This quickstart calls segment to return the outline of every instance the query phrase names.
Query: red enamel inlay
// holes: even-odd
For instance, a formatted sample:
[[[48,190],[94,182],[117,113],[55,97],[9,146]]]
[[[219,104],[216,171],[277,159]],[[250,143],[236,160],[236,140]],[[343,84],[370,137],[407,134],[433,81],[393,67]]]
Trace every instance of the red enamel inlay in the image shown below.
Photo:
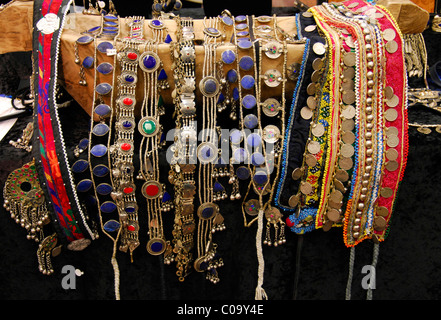
[[[150,185],[146,187],[146,191],[145,189],[147,195],[152,196],[156,196],[158,194],[159,190],[158,186],[154,185]]]
[[[133,192],[133,188],[131,187],[128,187],[124,188],[123,192],[127,194],[129,194]]]
[[[138,56],[137,54],[133,52],[129,52],[127,55],[127,57],[131,60],[136,60]]]
[[[130,106],[133,102],[134,101],[130,98],[124,98],[123,101],[124,104],[128,106]]]
[[[131,149],[131,145],[128,143],[123,143],[121,146],[121,150],[125,151],[129,151]]]

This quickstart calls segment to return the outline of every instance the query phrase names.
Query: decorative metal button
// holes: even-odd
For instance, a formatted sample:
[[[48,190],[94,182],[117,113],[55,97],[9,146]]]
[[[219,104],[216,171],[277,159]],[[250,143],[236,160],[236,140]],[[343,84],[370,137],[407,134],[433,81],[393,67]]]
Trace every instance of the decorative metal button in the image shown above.
[[[160,64],[160,59],[158,55],[154,52],[150,51],[146,51],[140,56],[139,61],[139,65],[141,69],[145,72],[150,73],[155,71],[159,68]]]
[[[213,161],[217,158],[218,152],[218,150],[216,146],[212,143],[208,142],[203,142],[198,146],[197,151],[198,159],[203,163],[208,163]]]
[[[276,99],[272,98],[269,98],[265,100],[262,105],[262,111],[265,115],[269,117],[273,117],[277,115],[279,113],[280,105],[280,104]]]
[[[264,49],[263,47],[265,53],[268,58],[274,59],[278,58],[281,54],[283,47],[279,42],[275,41],[269,41],[264,45]]]
[[[257,216],[260,206],[260,204],[258,200],[256,199],[251,199],[244,204],[244,208],[246,213],[251,216]]]
[[[205,34],[213,37],[219,37],[221,34],[219,30],[215,28],[211,27],[207,28],[205,28],[204,31]]]
[[[203,220],[208,220],[214,217],[219,211],[219,207],[215,204],[210,202],[207,202],[200,205],[197,211],[198,216]]]
[[[156,135],[159,131],[159,127],[157,121],[154,117],[144,117],[139,121],[138,125],[138,129],[141,134],[146,137],[151,137]]]
[[[143,184],[142,189],[141,191],[143,196],[148,199],[154,199],[160,196],[162,189],[162,187],[160,183],[156,181],[148,181]]]
[[[267,86],[272,87],[276,87],[280,84],[283,79],[282,78],[281,72],[275,69],[271,69],[267,71],[266,70],[264,77],[264,81]]]
[[[166,249],[166,243],[163,239],[159,238],[153,238],[149,240],[146,246],[147,251],[151,254],[154,255],[159,255],[163,253]]]
[[[219,83],[217,79],[211,76],[207,76],[201,80],[199,84],[199,88],[203,95],[207,97],[213,97],[218,94],[219,90]]]
[[[273,125],[267,125],[263,130],[263,139],[268,143],[274,143],[279,139],[280,135],[280,131],[278,127]]]

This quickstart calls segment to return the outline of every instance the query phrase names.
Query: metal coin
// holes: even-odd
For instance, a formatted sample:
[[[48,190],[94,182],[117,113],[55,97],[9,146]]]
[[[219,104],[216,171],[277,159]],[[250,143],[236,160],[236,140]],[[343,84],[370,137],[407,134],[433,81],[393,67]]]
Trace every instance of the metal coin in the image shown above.
[[[315,109],[317,105],[317,101],[314,96],[309,96],[307,99],[307,106],[312,110],[314,110]]]
[[[319,122],[315,124],[314,124],[311,130],[314,136],[319,137],[323,136],[324,132],[325,134],[325,129],[323,125]]]
[[[382,206],[380,206],[376,208],[376,215],[378,216],[387,217],[389,215],[389,211],[386,207]]]
[[[350,170],[353,166],[353,162],[351,158],[347,158],[341,157],[339,160],[339,165],[341,169],[346,170]]]
[[[394,135],[398,136],[398,128],[394,127],[387,127],[386,130],[386,136],[388,137],[392,135]]]
[[[364,13],[364,14],[369,16],[373,15],[377,12],[375,8],[371,8],[367,9]]]
[[[392,54],[393,53],[395,53],[398,49],[398,45],[396,41],[392,40],[392,41],[387,42],[385,46],[387,51]]]
[[[338,190],[333,190],[330,195],[331,196],[329,196],[331,200],[337,203],[341,202],[343,199],[343,194]]]
[[[345,104],[351,104],[355,102],[355,92],[353,91],[349,91],[344,93],[342,99]]]
[[[388,86],[386,86],[384,90],[384,93],[387,100],[391,99],[394,95],[394,91],[392,87]]]
[[[391,161],[395,161],[398,157],[398,153],[396,149],[388,149],[386,152],[386,158]]]
[[[323,65],[324,64],[322,59],[321,58],[317,58],[313,61],[312,65],[313,69],[317,71],[318,70],[322,69]]]
[[[399,99],[397,95],[393,94],[391,98],[387,98],[386,104],[390,107],[392,107],[392,108],[397,106],[399,102]]]
[[[374,218],[374,224],[375,230],[379,231],[383,231],[386,227],[387,223],[384,217],[379,216]]]
[[[322,228],[324,232],[329,232],[327,231],[331,230],[332,226],[333,226],[334,222],[330,220],[326,221],[323,225]]]
[[[310,83],[307,88],[307,94],[310,95],[314,95],[316,91],[316,83],[312,82],[314,83]]]
[[[313,46],[313,51],[318,55],[322,55],[326,52],[326,48],[324,44],[320,42],[316,42]]]
[[[302,16],[308,18],[312,17],[313,15],[311,12],[307,11],[306,11],[302,13]]]
[[[344,64],[349,67],[355,66],[356,60],[356,56],[354,52],[349,52],[344,55],[343,60]]]
[[[345,182],[349,180],[349,175],[346,170],[339,169],[336,171],[335,178],[342,182]]]
[[[352,9],[353,8],[354,8],[360,4],[358,2],[354,2],[348,5],[347,6],[347,7]]]
[[[304,30],[304,31],[309,32],[311,32],[315,30],[316,29],[316,25],[309,25],[305,27]]]
[[[391,188],[387,187],[381,189],[380,194],[382,197],[387,198],[391,197],[393,194],[393,190]]]
[[[317,161],[316,157],[311,154],[308,154],[305,158],[305,160],[306,164],[310,167],[314,167],[317,163]]]
[[[344,78],[342,82],[341,87],[342,87],[344,91],[354,91],[355,85],[354,81],[352,79],[348,79]],[[354,94],[354,102],[355,100],[355,92]],[[348,104],[350,104],[349,102]]]
[[[310,195],[312,193],[313,189],[312,185],[310,183],[306,182],[302,182],[300,186],[300,190],[303,194],[308,195]]]
[[[387,170],[392,172],[398,169],[398,162],[394,160],[395,161],[388,161],[385,166]]]
[[[308,120],[312,118],[313,114],[312,110],[307,107],[303,107],[300,112],[302,118],[306,120]]]
[[[391,41],[395,39],[396,35],[395,31],[393,29],[389,28],[383,31],[383,39],[387,41]]]
[[[355,126],[355,123],[353,119],[345,119],[344,121],[343,119],[341,126],[343,131],[350,131],[354,130]]]
[[[312,154],[316,154],[320,152],[320,143],[316,141],[310,141],[307,148],[308,148],[308,151]]]
[[[312,74],[311,77],[311,81],[314,82],[318,82],[320,79],[322,75],[322,74],[319,70],[315,70]]]
[[[375,17],[373,18],[380,19],[384,17],[384,14],[380,12],[376,12],[373,16]]]
[[[343,204],[343,202],[340,202],[338,203],[331,200],[329,200],[328,203],[328,207],[335,209],[337,209],[337,210],[342,208]]]
[[[343,157],[348,158],[349,158],[353,156],[355,151],[353,146],[350,144],[344,144],[341,148],[340,152]]]
[[[349,131],[346,131],[342,133],[342,141],[347,144],[353,144],[355,141],[355,134],[353,132]]]
[[[297,195],[293,195],[289,198],[288,203],[291,208],[295,208],[297,205],[299,201],[299,196]]]
[[[293,180],[299,180],[303,174],[303,170],[301,168],[297,168],[293,170],[292,175]]]
[[[350,119],[354,118],[356,112],[355,108],[351,105],[348,105],[344,110],[343,108],[342,114],[345,119]]]
[[[345,38],[345,42],[347,46],[351,48],[355,48],[355,44],[353,40],[352,36],[349,36]]]
[[[387,145],[392,148],[394,148],[399,145],[399,140],[398,136],[394,135],[389,135],[391,136],[387,137]]]
[[[344,193],[346,192],[346,188],[345,188],[343,183],[339,180],[338,179],[334,179],[334,187],[341,192]]]
[[[337,222],[340,218],[340,214],[338,210],[334,209],[330,209],[327,213],[327,217],[330,221]]]
[[[384,114],[384,118],[388,121],[392,122],[396,120],[398,116],[398,114],[396,110],[394,109],[387,109]]]
[[[343,71],[343,77],[347,79],[353,79],[355,75],[355,69],[351,67],[347,68]]]

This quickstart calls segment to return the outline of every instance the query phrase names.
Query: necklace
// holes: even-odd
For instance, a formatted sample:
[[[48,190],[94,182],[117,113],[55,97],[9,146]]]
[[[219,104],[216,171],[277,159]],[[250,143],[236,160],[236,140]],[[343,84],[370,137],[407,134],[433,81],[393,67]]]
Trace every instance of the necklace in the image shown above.
[[[135,94],[137,81],[137,72],[139,52],[138,47],[141,41],[142,33],[143,19],[136,17],[130,17],[127,22],[129,29],[129,35],[122,40],[123,46],[118,55],[121,73],[119,77],[118,86],[118,95],[116,99],[116,109],[114,142],[110,148],[112,168],[113,188],[114,190],[111,195],[117,206],[121,227],[121,240],[119,249],[124,252],[129,251],[132,262],[133,260],[133,252],[139,245],[138,235],[139,231],[138,214],[138,207],[135,195],[136,186],[133,179],[134,171],[133,160],[134,148],[135,117],[134,112],[136,104],[136,98]]]
[[[221,33],[218,28],[218,18],[214,19],[204,19],[204,60],[202,74],[202,78],[199,84],[199,89],[203,96],[202,117],[202,122],[203,126],[201,136],[201,142],[197,149],[197,157],[199,162],[198,169],[198,194],[199,206],[197,210],[197,214],[199,218],[198,225],[197,250],[198,256],[194,263],[195,270],[199,272],[206,272],[206,278],[213,283],[217,283],[219,279],[217,268],[223,265],[222,259],[217,252],[217,245],[212,241],[213,234],[212,229],[217,230],[216,225],[223,224],[223,216],[220,214],[218,205],[214,203],[213,171],[215,163],[217,163],[219,151],[218,148],[218,135],[216,125],[216,104],[220,90],[219,73],[216,54],[216,51]]]
[[[160,72],[166,72],[161,69],[162,64],[157,52],[157,45],[164,40],[163,32],[165,28],[163,22],[156,18],[149,23],[154,35],[152,40],[144,42],[144,50],[139,59],[140,67],[144,72],[144,100],[141,109],[141,119],[138,124],[138,129],[142,136],[140,147],[140,172],[138,176],[145,181],[142,187],[142,194],[146,198],[147,204],[148,223],[149,231],[149,240],[147,244],[147,251],[153,255],[161,255],[166,249],[168,244],[165,239],[161,210],[161,200],[164,195],[165,186],[159,182],[159,158],[158,153],[162,129],[160,125],[159,117],[165,113],[161,104],[162,98],[159,94],[160,88],[165,88],[164,84],[159,85],[158,80]]]
[[[196,128],[195,77],[195,56],[193,19],[177,17],[177,34],[178,40],[174,45],[172,53],[174,60],[173,69],[175,77],[175,89],[172,94],[174,99],[176,119],[176,128],[174,144],[170,149],[172,153],[170,163],[169,180],[174,186],[175,201],[174,199],[175,217],[173,231],[173,252],[176,256],[167,262],[176,261],[178,281],[184,281],[190,270],[193,260],[192,250],[194,246],[194,233],[195,229],[194,210],[194,197],[196,193],[195,172],[196,167],[194,160],[197,138]]]

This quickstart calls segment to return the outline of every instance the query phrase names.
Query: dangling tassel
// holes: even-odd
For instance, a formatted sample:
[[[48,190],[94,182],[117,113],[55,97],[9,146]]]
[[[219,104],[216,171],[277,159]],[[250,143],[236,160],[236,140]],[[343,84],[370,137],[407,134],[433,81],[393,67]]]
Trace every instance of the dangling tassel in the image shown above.
[[[51,235],[43,239],[43,240],[39,245],[39,247],[37,251],[37,257],[39,266],[39,270],[42,274],[49,275],[53,274],[54,271],[52,266],[51,259],[50,259],[52,251],[55,247],[58,241],[56,232],[55,233]]]
[[[262,246],[263,219],[264,211],[260,208],[258,215],[258,226],[256,238],[257,255],[258,261],[258,281],[257,286],[255,290],[255,300],[263,300],[268,298],[266,293],[262,286],[263,286],[264,270],[264,262]]]
[[[117,241],[114,241],[113,253],[112,254],[111,263],[113,267],[114,271],[114,282],[115,298],[116,300],[120,300],[120,293],[119,289],[120,285],[120,274],[118,264],[116,257],[116,251]]]
[[[262,242],[266,245],[270,246],[274,245],[276,247],[285,243],[286,241],[284,230],[286,224],[282,221],[282,215],[279,210],[275,207],[269,207],[265,212],[265,217],[267,220],[267,227],[265,240]],[[270,231],[272,225],[275,231],[274,232],[274,241],[271,241],[271,233]]]
[[[376,265],[378,260],[379,252],[379,243],[374,243],[373,254],[373,258],[371,266],[372,266],[373,270],[376,270]],[[373,294],[372,290],[372,286],[369,286],[367,291],[367,295],[366,299],[368,300],[372,300],[372,294]]]
[[[353,275],[354,264],[355,258],[355,247],[351,247],[349,263],[349,272],[347,285],[346,290],[346,300],[350,300],[351,298],[351,290]]]

